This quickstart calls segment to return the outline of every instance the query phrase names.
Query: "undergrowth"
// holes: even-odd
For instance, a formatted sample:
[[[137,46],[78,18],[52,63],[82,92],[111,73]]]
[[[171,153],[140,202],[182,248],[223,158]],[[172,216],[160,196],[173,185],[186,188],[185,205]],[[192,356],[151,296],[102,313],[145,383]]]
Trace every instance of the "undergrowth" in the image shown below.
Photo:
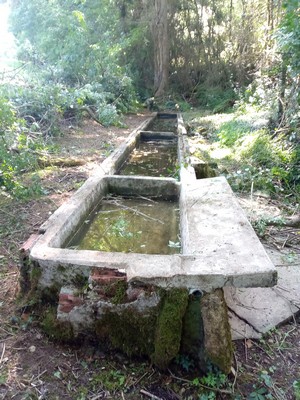
[[[25,76],[23,83],[15,82],[3,82],[0,86],[0,188],[15,197],[20,198],[36,196],[43,192],[37,175],[24,179],[24,173],[38,169],[37,158],[39,152],[47,150],[52,137],[61,133],[61,125],[67,123],[76,124],[86,116],[92,118],[104,126],[114,125],[118,126],[122,125],[121,117],[123,112],[133,111],[138,105],[130,79],[125,77],[112,77],[109,81],[86,84],[80,87],[69,87],[60,83],[46,82],[31,80],[27,81]]]
[[[297,134],[292,136],[280,134],[269,129],[267,121],[259,122],[261,112],[248,106],[246,114],[239,109],[231,114],[219,114],[192,119],[193,132],[199,132],[211,143],[205,147],[205,152],[201,146],[196,144],[195,155],[201,158],[209,153],[211,162],[216,162],[219,166],[219,173],[225,175],[234,190],[243,192],[262,191],[272,195],[280,194],[292,196],[297,199],[300,195],[300,145]]]

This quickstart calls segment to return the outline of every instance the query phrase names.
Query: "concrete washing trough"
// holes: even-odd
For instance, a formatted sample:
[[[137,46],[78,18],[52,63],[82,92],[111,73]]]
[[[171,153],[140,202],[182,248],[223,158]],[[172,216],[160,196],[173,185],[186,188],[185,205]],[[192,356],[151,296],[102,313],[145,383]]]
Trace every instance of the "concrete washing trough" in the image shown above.
[[[270,287],[276,284],[276,271],[242,210],[225,178],[221,177],[197,179],[196,166],[190,163],[186,133],[181,116],[176,114],[156,114],[136,129],[120,147],[100,165],[95,174],[40,227],[39,235],[30,238],[21,249],[21,286],[24,296],[37,298],[56,307],[46,311],[43,326],[51,335],[63,340],[79,340],[87,335],[96,338],[100,345],[108,343],[130,355],[147,355],[159,368],[164,368],[179,354],[188,355],[202,371],[212,363],[225,372],[229,372],[232,358],[231,335],[222,287]],[[134,252],[87,250],[68,248],[71,239],[85,222],[91,213],[108,195],[162,202],[177,202],[179,210],[180,253],[176,242],[177,251],[169,254]],[[179,179],[138,175],[130,176],[120,174],[127,161],[142,142],[155,141],[177,144]],[[169,229],[165,229],[163,237],[171,230],[171,223]],[[174,246],[175,240],[173,236],[169,241]],[[160,222],[154,221],[153,228]]]

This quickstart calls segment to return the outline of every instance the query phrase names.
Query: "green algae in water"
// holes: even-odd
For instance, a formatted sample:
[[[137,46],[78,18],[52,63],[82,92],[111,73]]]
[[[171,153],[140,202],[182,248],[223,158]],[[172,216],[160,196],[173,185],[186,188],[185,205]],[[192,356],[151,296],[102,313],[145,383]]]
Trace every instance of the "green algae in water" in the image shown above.
[[[130,156],[121,169],[120,174],[123,175],[132,175],[173,177],[176,173],[177,159],[177,144],[172,142],[172,144],[168,143],[167,144],[156,141],[151,142],[140,142],[139,146],[135,149],[133,151]]]
[[[141,253],[148,254],[174,254],[180,252],[179,238],[179,214],[178,203],[161,200],[157,200],[134,198],[118,198],[104,199],[97,210],[88,216],[86,221],[67,247],[85,250],[93,250],[111,252]]]

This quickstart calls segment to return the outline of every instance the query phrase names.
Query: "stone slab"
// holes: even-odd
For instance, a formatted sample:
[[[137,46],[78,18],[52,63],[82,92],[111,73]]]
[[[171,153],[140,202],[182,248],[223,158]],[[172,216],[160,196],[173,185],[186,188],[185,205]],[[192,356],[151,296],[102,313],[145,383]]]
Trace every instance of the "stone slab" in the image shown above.
[[[296,266],[280,267],[278,269],[278,284],[273,288],[224,288],[225,298],[228,306],[233,339],[250,338],[256,338],[267,332],[271,329],[279,325],[292,318],[294,314],[300,310],[300,265]]]
[[[244,321],[239,318],[234,314],[230,311],[228,311],[229,321],[231,328],[231,332],[232,340],[236,340],[248,338],[255,339],[259,339],[262,335],[261,333],[256,331],[254,328]]]

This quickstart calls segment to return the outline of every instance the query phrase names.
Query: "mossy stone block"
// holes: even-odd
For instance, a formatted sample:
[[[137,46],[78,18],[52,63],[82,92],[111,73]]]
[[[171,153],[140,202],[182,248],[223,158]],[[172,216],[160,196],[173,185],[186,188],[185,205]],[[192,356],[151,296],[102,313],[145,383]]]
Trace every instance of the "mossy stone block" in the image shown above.
[[[167,290],[165,295],[159,317],[158,318],[155,337],[155,349],[152,358],[154,364],[161,369],[165,369],[173,358],[179,353],[182,334],[183,317],[186,311],[188,300],[188,291],[185,289],[176,289]]]
[[[205,342],[205,352],[209,360],[223,372],[227,374],[230,373],[232,362],[233,350],[230,326],[228,316],[227,307],[222,289],[218,289],[210,293],[205,294],[201,300],[201,309],[204,326]]]
[[[122,351],[126,354],[130,356],[134,355],[139,356],[150,356],[154,350],[154,343],[155,329],[158,312],[158,307],[155,307],[151,310],[147,310],[147,313],[139,313],[136,308],[129,306],[118,311],[114,310],[108,310],[102,315],[101,319],[96,322],[96,336],[102,341],[108,340],[113,347]]]
[[[73,328],[70,323],[71,322],[66,321],[62,322],[57,319],[56,311],[56,307],[51,307],[45,311],[41,324],[41,327],[50,338],[64,343],[72,343],[75,339],[74,335]]]

